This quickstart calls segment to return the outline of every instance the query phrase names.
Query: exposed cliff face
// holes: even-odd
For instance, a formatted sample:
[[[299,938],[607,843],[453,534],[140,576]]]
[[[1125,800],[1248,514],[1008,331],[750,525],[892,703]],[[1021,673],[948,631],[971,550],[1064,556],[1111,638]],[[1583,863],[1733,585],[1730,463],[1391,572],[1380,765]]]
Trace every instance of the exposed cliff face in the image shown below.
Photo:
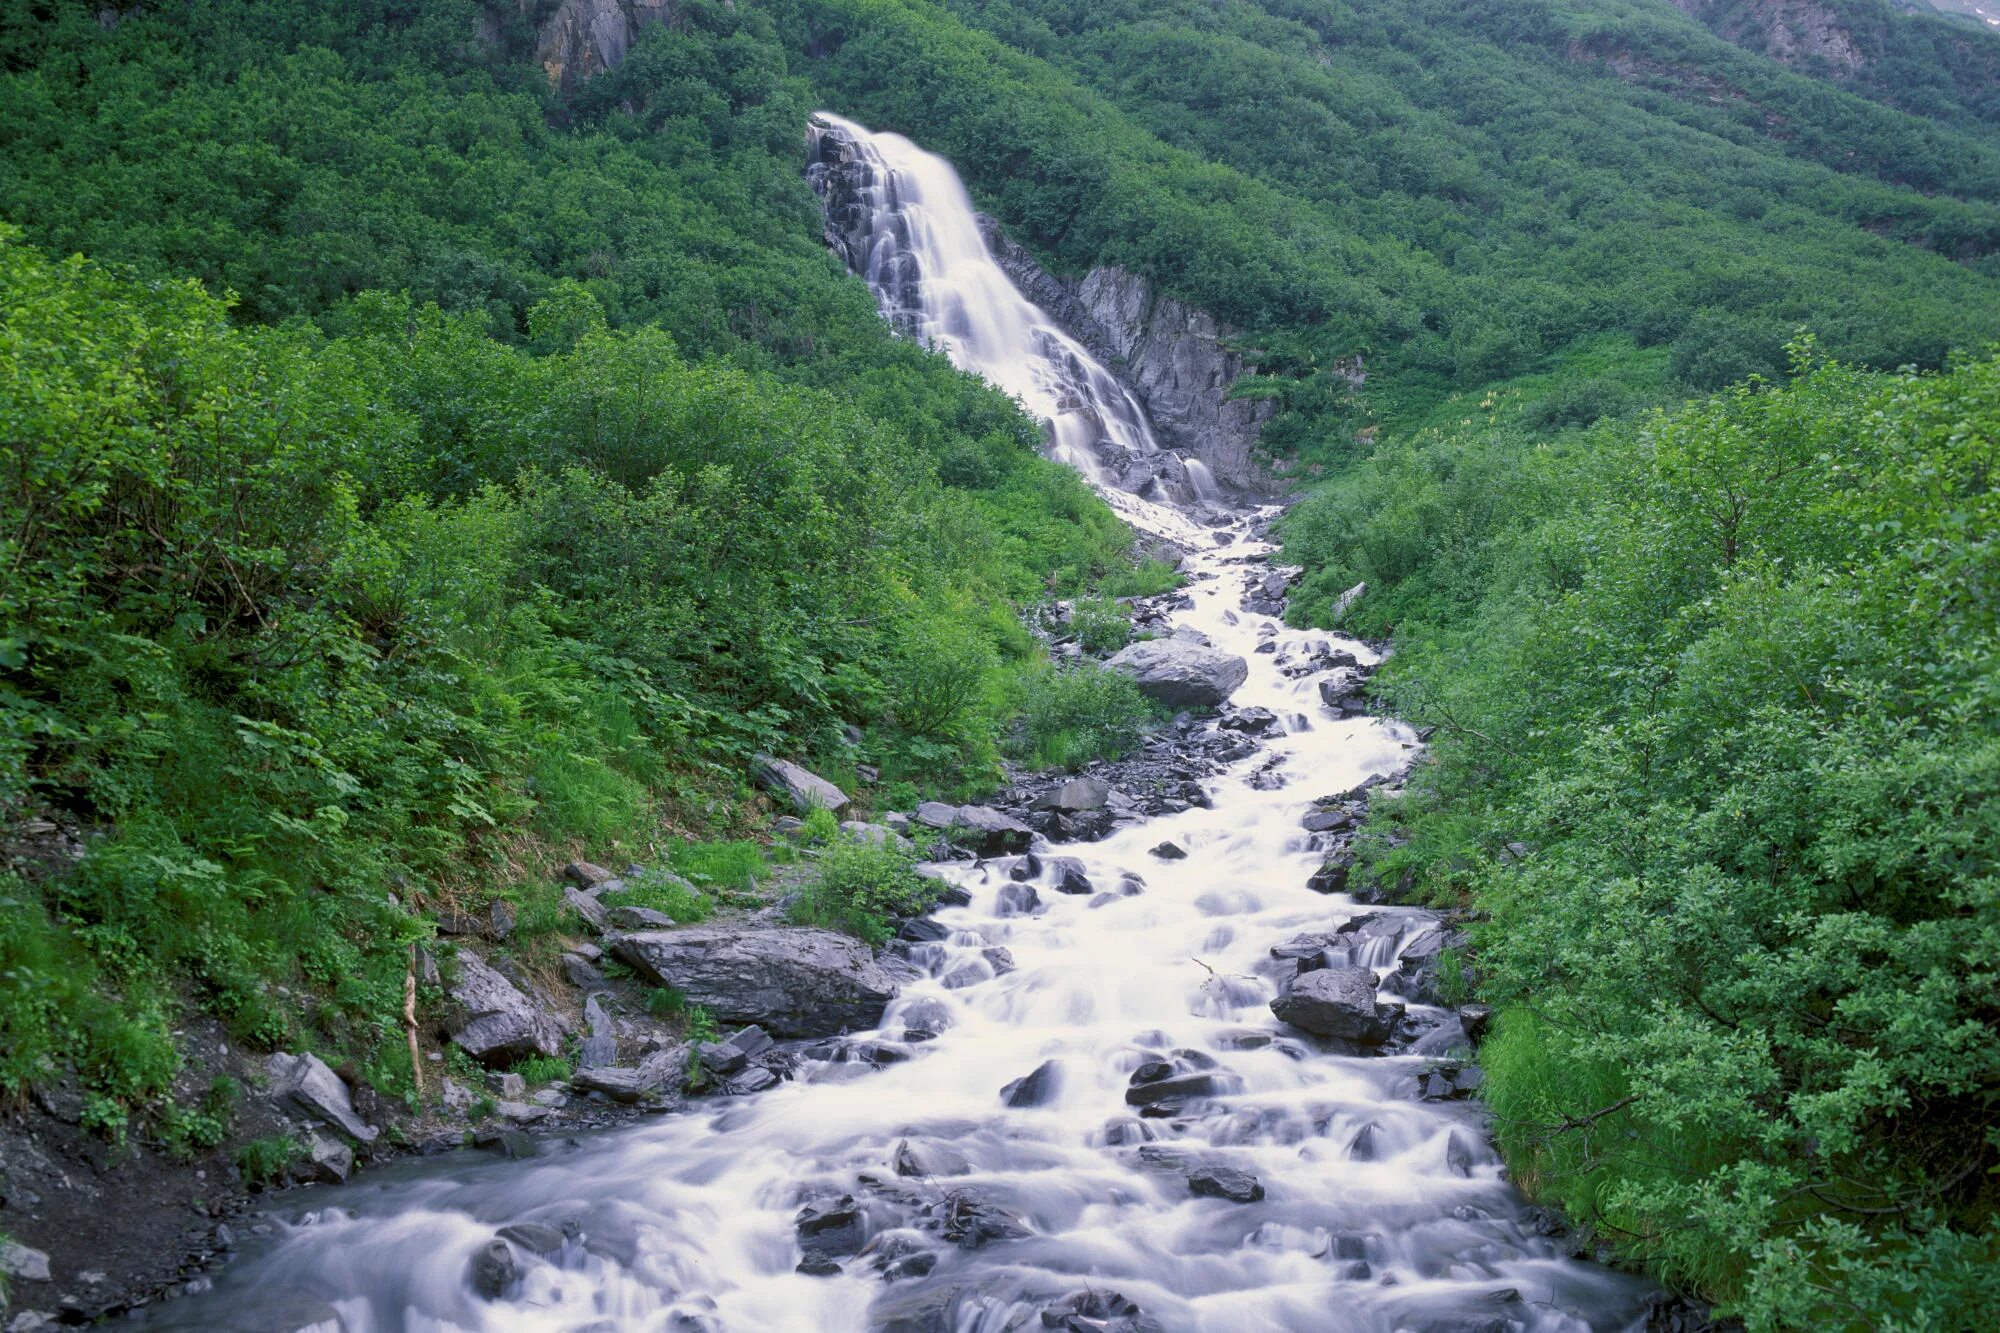
[[[533,57],[546,73],[552,86],[565,96],[574,93],[586,80],[621,65],[641,30],[650,25],[673,23],[677,15],[676,0],[510,0],[488,5],[479,30],[482,41],[499,46],[510,24],[524,22],[533,29]]]
[[[1790,67],[1810,70],[1822,65],[1838,76],[1850,76],[1861,71],[1868,61],[1840,15],[1814,0],[1674,0],[1675,7],[1698,19],[1729,41],[1760,52]]]
[[[1162,443],[1205,463],[1217,479],[1253,492],[1272,489],[1273,481],[1254,452],[1259,435],[1273,408],[1269,401],[1226,401],[1228,390],[1246,371],[1244,360],[1225,345],[1234,332],[1206,312],[1155,291],[1145,278],[1116,267],[1095,268],[1074,283],[1054,277],[990,219],[981,220],[997,261],[1021,290],[1118,374],[1143,404]]]

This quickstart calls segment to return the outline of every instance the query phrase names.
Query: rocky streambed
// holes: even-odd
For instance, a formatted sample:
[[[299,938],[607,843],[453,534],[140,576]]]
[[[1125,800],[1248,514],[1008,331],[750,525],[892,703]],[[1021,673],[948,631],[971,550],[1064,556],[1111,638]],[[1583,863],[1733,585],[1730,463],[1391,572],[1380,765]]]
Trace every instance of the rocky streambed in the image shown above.
[[[876,954],[843,937],[752,922],[724,929],[607,929],[599,947],[744,1025],[691,1053],[707,1089],[672,1116],[540,1141],[525,1161],[461,1154],[394,1165],[340,1188],[291,1195],[206,1290],[161,1309],[155,1326],[197,1329],[1223,1329],[1637,1329],[1672,1316],[1647,1284],[1573,1258],[1557,1227],[1512,1191],[1483,1131],[1472,1052],[1484,1014],[1438,1003],[1435,960],[1454,940],[1454,923],[1422,909],[1359,901],[1345,891],[1346,844],[1372,790],[1393,785],[1421,748],[1415,733],[1349,703],[1379,654],[1367,645],[1284,628],[1276,616],[1287,582],[1248,514],[1214,528],[1181,525],[1192,581],[1183,592],[1133,608],[1143,625],[1195,650],[1147,686],[1165,697],[1212,665],[1223,705],[1187,711],[1135,755],[1079,773],[1025,776],[986,805],[902,811],[882,829],[934,852],[945,899]]]

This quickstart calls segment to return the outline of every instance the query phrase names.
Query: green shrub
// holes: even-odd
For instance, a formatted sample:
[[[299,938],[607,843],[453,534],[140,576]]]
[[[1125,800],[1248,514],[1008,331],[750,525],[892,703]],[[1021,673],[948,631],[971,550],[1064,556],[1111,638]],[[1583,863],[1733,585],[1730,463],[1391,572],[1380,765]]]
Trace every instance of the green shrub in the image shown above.
[[[546,1083],[567,1083],[574,1072],[571,1062],[565,1058],[534,1055],[518,1061],[513,1067],[512,1072],[519,1074],[531,1085]]]
[[[235,1163],[247,1188],[255,1190],[283,1182],[291,1163],[301,1155],[304,1146],[289,1135],[265,1136],[240,1145],[235,1155]]]
[[[1109,597],[1079,598],[1073,605],[1071,627],[1084,651],[1094,656],[1109,656],[1133,641],[1133,629],[1128,610]]]
[[[1020,689],[1025,756],[1040,767],[1075,768],[1095,758],[1114,758],[1135,748],[1156,714],[1129,676],[1085,662],[1066,669],[1045,665],[1026,673]]]
[[[790,917],[795,923],[828,927],[847,932],[877,946],[891,937],[890,918],[921,913],[936,901],[939,884],[915,873],[916,857],[894,844],[840,834],[820,851],[811,878],[791,904]]]

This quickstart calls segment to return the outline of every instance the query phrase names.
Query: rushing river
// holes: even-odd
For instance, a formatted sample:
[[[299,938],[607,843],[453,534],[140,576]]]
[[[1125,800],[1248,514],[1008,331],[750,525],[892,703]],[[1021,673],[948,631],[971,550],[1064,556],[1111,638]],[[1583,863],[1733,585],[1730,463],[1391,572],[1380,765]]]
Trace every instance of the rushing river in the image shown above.
[[[1329,649],[1373,661],[1366,645],[1294,630],[1244,607],[1246,585],[1269,568],[1256,512],[1222,523],[1108,491],[1131,522],[1189,547],[1190,604],[1173,621],[1250,663],[1232,706],[1270,709],[1279,722],[1209,787],[1212,806],[1143,821],[1099,841],[1042,849],[1079,858],[1093,885],[1139,888],[1121,897],[1042,891],[1040,911],[1016,915],[1009,860],[946,866],[972,900],[936,914],[949,938],[911,951],[924,976],[905,985],[877,1034],[899,1063],[811,1063],[772,1091],[556,1146],[530,1162],[460,1155],[373,1171],[346,1188],[291,1195],[294,1211],[201,1295],[169,1305],[160,1323],[187,1329],[297,1329],[294,1301],[330,1302],[348,1333],[394,1330],[944,1330],[983,1333],[1026,1327],[1245,1330],[1612,1331],[1643,1325],[1647,1284],[1562,1256],[1503,1177],[1472,1102],[1419,1100],[1419,1075],[1464,1039],[1455,1015],[1412,1003],[1407,1028],[1421,1035],[1387,1055],[1338,1055],[1274,1019],[1275,944],[1374,914],[1346,948],[1385,977],[1435,926],[1424,912],[1366,908],[1306,887],[1325,850],[1300,824],[1314,799],[1404,767],[1416,738],[1396,722],[1332,715],[1317,693]],[[1053,450],[1097,480],[1096,448],[1157,449],[1142,411],[1115,379],[1016,291],[990,257],[951,166],[902,139],[822,116],[813,153],[867,175],[857,264],[898,326],[1010,391],[1049,423]],[[497,1300],[473,1292],[467,1266],[500,1226],[526,1221],[566,1230],[567,1239]],[[823,1277],[801,1273],[798,1215],[852,1196],[870,1245]],[[1177,1114],[1149,1118],[1127,1100],[1133,1074],[1150,1061],[1210,1080]],[[1190,1165],[1227,1166],[1254,1178],[1262,1197],[1242,1201],[1192,1192]],[[1001,1088],[1046,1066],[1034,1105],[1008,1106]],[[1009,949],[1014,970],[992,976],[983,949]],[[1215,495],[1198,470],[1190,502]],[[904,1040],[920,1022],[935,1038]]]

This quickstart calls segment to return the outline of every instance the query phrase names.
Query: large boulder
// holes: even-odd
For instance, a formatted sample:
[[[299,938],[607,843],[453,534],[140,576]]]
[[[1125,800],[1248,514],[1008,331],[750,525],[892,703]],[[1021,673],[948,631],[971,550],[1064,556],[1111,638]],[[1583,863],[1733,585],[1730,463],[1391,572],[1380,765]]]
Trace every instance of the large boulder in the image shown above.
[[[462,1017],[450,1032],[451,1039],[475,1059],[489,1066],[507,1066],[531,1055],[554,1056],[561,1050],[563,1035],[555,1019],[522,993],[520,989],[474,954],[461,949],[456,961],[456,977],[448,991]]]
[[[809,1038],[876,1026],[897,988],[894,979],[876,963],[867,947],[852,938],[821,929],[800,927],[715,928],[643,932],[609,937],[613,954],[655,984],[674,987],[721,1023],[757,1024],[780,1038]]]
[[[1269,1004],[1278,1019],[1314,1034],[1378,1046],[1392,1035],[1404,1015],[1402,1005],[1378,1003],[1375,973],[1367,967],[1339,967],[1312,971],[1297,977],[1286,990]]]
[[[990,807],[966,805],[958,808],[955,820],[949,831],[952,840],[969,847],[983,856],[1009,855],[1025,851],[1033,843],[1034,831],[1017,820]]]
[[[294,1055],[280,1052],[268,1057],[265,1070],[273,1099],[288,1101],[317,1118],[364,1143],[374,1141],[379,1131],[362,1120],[355,1111],[347,1085],[332,1069],[316,1056],[309,1053]]]
[[[1153,639],[1133,643],[1108,659],[1106,666],[1130,674],[1142,692],[1173,707],[1213,707],[1221,705],[1248,676],[1248,664],[1245,658],[1180,639]]]
[[[803,816],[817,808],[824,808],[837,815],[850,805],[849,797],[834,784],[794,763],[759,753],[752,761],[752,775],[757,785],[789,802]]]

